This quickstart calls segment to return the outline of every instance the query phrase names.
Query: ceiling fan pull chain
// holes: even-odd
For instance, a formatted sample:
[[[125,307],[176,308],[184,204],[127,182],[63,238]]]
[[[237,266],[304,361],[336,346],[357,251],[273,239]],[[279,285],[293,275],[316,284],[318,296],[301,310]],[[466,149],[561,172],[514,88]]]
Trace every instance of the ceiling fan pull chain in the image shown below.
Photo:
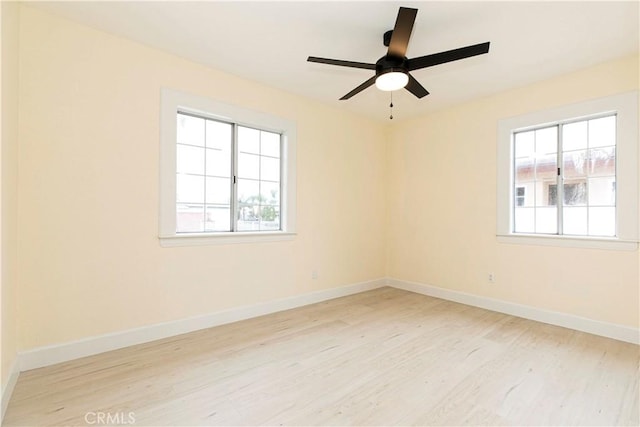
[[[390,120],[394,119],[393,118],[392,112],[393,106],[393,93],[394,92],[390,91],[390,106],[389,104],[390,110]]]

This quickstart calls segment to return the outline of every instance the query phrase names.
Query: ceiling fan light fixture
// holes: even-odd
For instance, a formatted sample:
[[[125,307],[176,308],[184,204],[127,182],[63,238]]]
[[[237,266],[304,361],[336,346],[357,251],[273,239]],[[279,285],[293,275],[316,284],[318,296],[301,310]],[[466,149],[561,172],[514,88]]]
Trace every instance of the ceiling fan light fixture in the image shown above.
[[[378,76],[375,81],[375,84],[378,89],[382,91],[393,91],[398,90],[404,88],[408,84],[409,78],[407,73],[400,71],[393,71],[385,73]]]

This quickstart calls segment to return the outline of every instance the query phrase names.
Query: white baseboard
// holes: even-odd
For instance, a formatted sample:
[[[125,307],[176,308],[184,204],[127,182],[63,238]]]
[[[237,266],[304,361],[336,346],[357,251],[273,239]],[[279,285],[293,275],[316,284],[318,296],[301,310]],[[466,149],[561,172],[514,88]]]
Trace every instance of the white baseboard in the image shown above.
[[[7,381],[7,383],[3,386],[1,394],[1,403],[0,424],[2,424],[8,405],[12,395],[13,391],[18,379],[20,372],[18,358],[10,368],[10,372]]]
[[[3,391],[3,409],[5,404],[5,395],[10,396],[19,372],[51,365],[126,347],[264,315],[375,289],[386,285],[405,290],[542,322],[636,344],[640,344],[640,331],[634,328],[590,319],[572,315],[466,293],[424,284],[389,278],[363,282],[286,298],[207,314],[83,339],[76,341],[37,348],[18,353],[19,371],[16,367],[9,382]]]
[[[204,315],[157,324],[83,339],[71,342],[41,347],[19,353],[20,371],[24,371],[55,364],[147,342],[247,319],[307,305],[366,291],[378,288],[386,285],[386,279],[368,281],[276,300],[212,313]]]
[[[599,321],[565,313],[553,311],[496,299],[471,294],[420,283],[405,281],[387,277],[387,285],[400,289],[481,308],[571,329],[635,344],[640,344],[640,330],[632,327]]]

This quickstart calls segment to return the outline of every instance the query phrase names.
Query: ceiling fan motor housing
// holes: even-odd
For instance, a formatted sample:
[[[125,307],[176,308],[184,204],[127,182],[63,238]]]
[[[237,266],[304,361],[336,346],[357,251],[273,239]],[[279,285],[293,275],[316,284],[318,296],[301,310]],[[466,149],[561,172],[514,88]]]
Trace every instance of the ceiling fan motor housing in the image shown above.
[[[401,72],[407,74],[408,70],[406,62],[407,62],[407,57],[401,58],[387,55],[380,58],[376,63],[376,76],[391,72]]]

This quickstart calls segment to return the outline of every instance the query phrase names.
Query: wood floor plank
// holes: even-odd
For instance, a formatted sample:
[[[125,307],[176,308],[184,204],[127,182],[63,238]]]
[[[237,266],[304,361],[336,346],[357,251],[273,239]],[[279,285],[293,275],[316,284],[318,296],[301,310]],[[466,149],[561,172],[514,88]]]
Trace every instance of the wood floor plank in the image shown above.
[[[87,425],[86,414],[99,412],[124,417],[131,413],[138,426],[179,425],[639,425],[640,350],[638,346],[390,288],[376,290],[123,349],[21,373],[4,420],[4,426]]]

